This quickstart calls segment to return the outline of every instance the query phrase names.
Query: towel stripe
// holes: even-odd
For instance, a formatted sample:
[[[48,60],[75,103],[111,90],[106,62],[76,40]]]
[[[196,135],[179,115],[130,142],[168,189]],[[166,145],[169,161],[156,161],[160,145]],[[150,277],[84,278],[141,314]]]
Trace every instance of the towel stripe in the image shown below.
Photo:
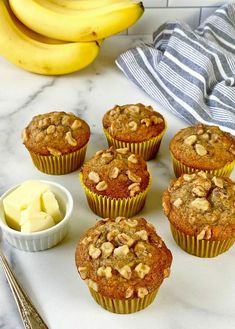
[[[192,124],[199,122],[212,125],[219,125],[223,130],[235,135],[235,4],[227,4],[219,9],[193,32],[188,25],[177,21],[165,23],[153,34],[153,44],[143,44],[120,55],[116,62],[118,66],[130,80],[165,108]]]

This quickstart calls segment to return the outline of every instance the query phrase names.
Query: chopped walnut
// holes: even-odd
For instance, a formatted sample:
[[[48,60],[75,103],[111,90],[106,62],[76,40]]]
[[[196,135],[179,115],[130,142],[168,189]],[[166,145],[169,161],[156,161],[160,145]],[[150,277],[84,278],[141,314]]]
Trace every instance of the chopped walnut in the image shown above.
[[[72,132],[68,131],[65,136],[65,140],[72,146],[76,146],[77,145],[77,141],[73,138],[71,133]]]
[[[95,183],[97,183],[95,184],[99,183],[100,179],[99,174],[93,171],[91,171],[88,175],[89,180],[90,180]]]
[[[104,150],[100,150],[96,152],[95,155],[95,156],[99,156],[99,155],[103,154]]]
[[[151,125],[151,122],[149,118],[145,118],[141,120],[141,124],[145,124],[147,128],[148,127]]]
[[[116,229],[113,230],[109,232],[108,231],[107,237],[106,237],[108,241],[112,241],[120,232]]]
[[[148,234],[146,230],[139,230],[141,231],[137,231],[135,234],[137,237],[144,241],[147,241],[148,239]]]
[[[94,259],[100,258],[98,257],[101,255],[101,251],[98,247],[97,249],[92,243],[89,247],[89,254],[93,260]]]
[[[134,251],[137,257],[140,257],[147,254],[147,250],[146,247],[143,242],[139,242],[135,245],[134,250]]]
[[[124,278],[129,280],[131,277],[132,272],[130,266],[126,265],[125,265],[121,268],[117,268],[118,272],[120,273],[123,278],[124,276]]]
[[[118,247],[114,249],[114,256],[121,257],[122,257],[126,256],[129,252],[129,247],[127,245],[123,245],[123,246]]]
[[[179,208],[182,204],[183,202],[181,198],[177,198],[173,203],[173,205],[177,208]]]
[[[78,270],[82,279],[85,280],[87,276],[87,267],[78,267]]]
[[[55,125],[49,125],[46,131],[47,134],[53,134],[54,133],[56,129]]]
[[[126,290],[125,294],[125,298],[127,298],[127,299],[133,296],[134,290],[132,287],[130,287]]]
[[[197,130],[197,134],[200,135],[202,135],[204,132],[205,131],[201,128]]]
[[[102,191],[106,190],[108,186],[106,182],[104,181],[100,181],[102,182],[99,182],[96,186],[97,191]]]
[[[203,198],[197,198],[191,202],[191,205],[194,209],[199,210],[203,212],[207,211],[209,209],[210,205],[210,204],[207,199]]]
[[[197,138],[197,136],[195,135],[192,135],[188,136],[188,137],[184,139],[184,143],[187,145],[191,146],[196,142]]]
[[[138,176],[129,170],[127,170],[127,175],[130,181],[131,180],[132,182],[139,183],[141,182],[141,177]]]
[[[121,233],[117,235],[115,239],[119,244],[126,245],[129,247],[131,247],[134,243],[135,242],[134,239],[133,239],[125,233]]]
[[[138,128],[138,126],[136,122],[134,121],[132,121],[128,123],[128,127],[129,126],[131,131],[136,131]]]
[[[118,148],[120,149],[116,149],[117,153],[123,154],[124,155],[128,153],[129,149],[127,148]]]
[[[134,183],[128,186],[128,190],[130,191],[130,196],[132,197],[137,193],[140,191],[140,184],[138,183]]]
[[[138,287],[137,295],[139,298],[143,298],[148,294],[148,290],[145,288],[141,288],[143,287],[139,288]]]
[[[195,174],[190,174],[192,175],[188,174],[184,174],[183,177],[184,180],[188,182],[192,181],[196,176]]]
[[[120,169],[118,167],[115,167],[111,168],[111,169],[109,173],[109,178],[114,179],[116,179],[118,176],[120,172]]]
[[[200,144],[196,144],[195,147],[196,153],[201,156],[203,156],[207,154],[207,151],[204,146]]]
[[[202,197],[206,196],[206,191],[203,187],[199,185],[200,186],[193,187],[192,192],[195,196]]]
[[[208,240],[210,239],[212,234],[211,235],[211,230],[208,225],[206,226],[205,226],[197,236],[197,240],[204,240],[202,239]]]
[[[102,266],[103,267],[99,267],[97,271],[97,275],[101,277],[103,277],[103,276],[107,279],[111,278],[112,276],[112,268],[109,266],[106,267]]]
[[[93,289],[94,291],[98,292],[98,284],[91,279],[86,279],[86,282],[89,288]]]
[[[149,266],[142,263],[139,263],[135,268],[135,270],[138,276],[142,279],[149,273],[150,269],[150,267]]]
[[[113,244],[110,242],[104,242],[101,246],[102,255],[104,258],[108,258],[112,253],[114,248]]]
[[[154,115],[152,116],[150,117],[152,118],[150,118],[152,122],[156,125],[162,123],[163,121],[164,120],[160,117],[158,117]]]
[[[133,219],[126,219],[125,222],[125,224],[129,226],[130,227],[136,227],[138,224],[137,220]]]
[[[56,156],[60,156],[62,153],[58,150],[54,148],[50,147],[47,147],[47,149],[50,153],[51,155]]]
[[[116,217],[115,221],[116,223],[120,223],[121,221],[125,220],[125,217],[121,216],[117,216],[119,217]]]
[[[71,128],[72,130],[76,130],[82,126],[82,124],[80,120],[75,120],[72,125]]]
[[[128,107],[128,111],[130,112],[139,113],[139,106],[135,105],[131,105]]]
[[[223,188],[223,180],[220,178],[214,176],[212,179],[212,180],[217,187],[222,188]]]
[[[206,141],[208,141],[210,137],[208,133],[205,133],[201,135],[201,138],[205,140]]]
[[[82,241],[81,243],[85,245],[88,245],[92,240],[93,239],[89,236],[90,237],[85,237]]]
[[[138,161],[135,155],[136,154],[131,154],[128,158],[127,160],[132,163],[134,164],[138,163]]]

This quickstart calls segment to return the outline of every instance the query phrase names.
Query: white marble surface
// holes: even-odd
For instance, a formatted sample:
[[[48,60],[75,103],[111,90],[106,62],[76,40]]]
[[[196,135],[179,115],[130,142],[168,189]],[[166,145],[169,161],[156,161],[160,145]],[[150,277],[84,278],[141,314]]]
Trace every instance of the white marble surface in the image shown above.
[[[169,139],[186,124],[158,106],[124,77],[113,62],[119,53],[139,42],[139,38],[135,36],[118,36],[105,42],[99,57],[90,67],[72,75],[57,78],[38,76],[22,71],[0,57],[0,194],[12,186],[27,179],[48,179],[61,183],[71,191],[75,204],[72,219],[72,227],[70,233],[61,244],[50,250],[36,253],[29,253],[17,250],[3,241],[1,245],[15,273],[42,315],[50,329],[75,329],[79,328],[116,329],[141,329],[145,327],[163,329],[230,329],[235,328],[235,248],[213,259],[201,259],[187,254],[177,247],[170,234],[168,223],[161,209],[161,194],[173,175],[168,150]],[[149,168],[153,176],[153,184],[145,207],[141,214],[154,224],[173,254],[172,276],[163,283],[153,304],[141,312],[129,315],[115,315],[104,310],[94,302],[90,296],[86,286],[78,276],[74,262],[74,253],[77,240],[83,231],[94,223],[97,217],[89,209],[78,179],[78,172],[63,176],[48,176],[38,171],[32,164],[29,156],[20,140],[20,131],[31,119],[33,115],[58,109],[75,112],[89,123],[92,133],[87,155],[88,159],[96,150],[106,147],[106,141],[102,132],[101,121],[104,112],[116,104],[122,104],[140,102],[152,105],[166,116],[169,127],[157,158],[149,163]],[[23,329],[21,321],[2,270],[0,268],[0,329]]]

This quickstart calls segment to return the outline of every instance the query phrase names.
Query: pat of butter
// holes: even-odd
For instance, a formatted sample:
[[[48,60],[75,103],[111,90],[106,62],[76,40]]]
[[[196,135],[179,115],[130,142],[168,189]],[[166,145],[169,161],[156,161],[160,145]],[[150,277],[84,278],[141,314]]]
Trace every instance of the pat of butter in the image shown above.
[[[24,213],[24,220],[22,225],[21,226],[21,232],[28,233],[41,231],[49,228],[55,225],[55,223],[51,215],[48,214],[44,212],[38,212],[32,213],[32,211],[25,210]]]
[[[46,212],[48,214],[52,216],[55,222],[56,223],[60,222],[62,218],[61,211],[60,213],[59,205],[54,195],[51,191],[47,191],[42,194],[42,210]]]
[[[6,220],[8,225],[16,230],[20,230],[20,226],[19,224],[21,215],[21,211],[26,209],[30,204],[36,210],[41,211],[41,194],[49,190],[49,186],[44,183],[36,181],[27,181],[23,183],[5,198],[4,197],[3,203]]]

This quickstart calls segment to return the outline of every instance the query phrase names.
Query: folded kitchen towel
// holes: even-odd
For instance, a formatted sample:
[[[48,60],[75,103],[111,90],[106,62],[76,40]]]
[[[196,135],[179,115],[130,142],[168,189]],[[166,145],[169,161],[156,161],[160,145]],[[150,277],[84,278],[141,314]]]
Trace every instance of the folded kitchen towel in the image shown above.
[[[194,124],[199,122],[211,125],[219,125],[221,129],[235,135],[235,2],[220,8],[194,31],[186,24],[179,22],[168,22],[160,26],[158,30],[153,33],[153,44],[143,44],[120,55],[116,63],[126,76],[165,108],[169,110],[189,123]]]

